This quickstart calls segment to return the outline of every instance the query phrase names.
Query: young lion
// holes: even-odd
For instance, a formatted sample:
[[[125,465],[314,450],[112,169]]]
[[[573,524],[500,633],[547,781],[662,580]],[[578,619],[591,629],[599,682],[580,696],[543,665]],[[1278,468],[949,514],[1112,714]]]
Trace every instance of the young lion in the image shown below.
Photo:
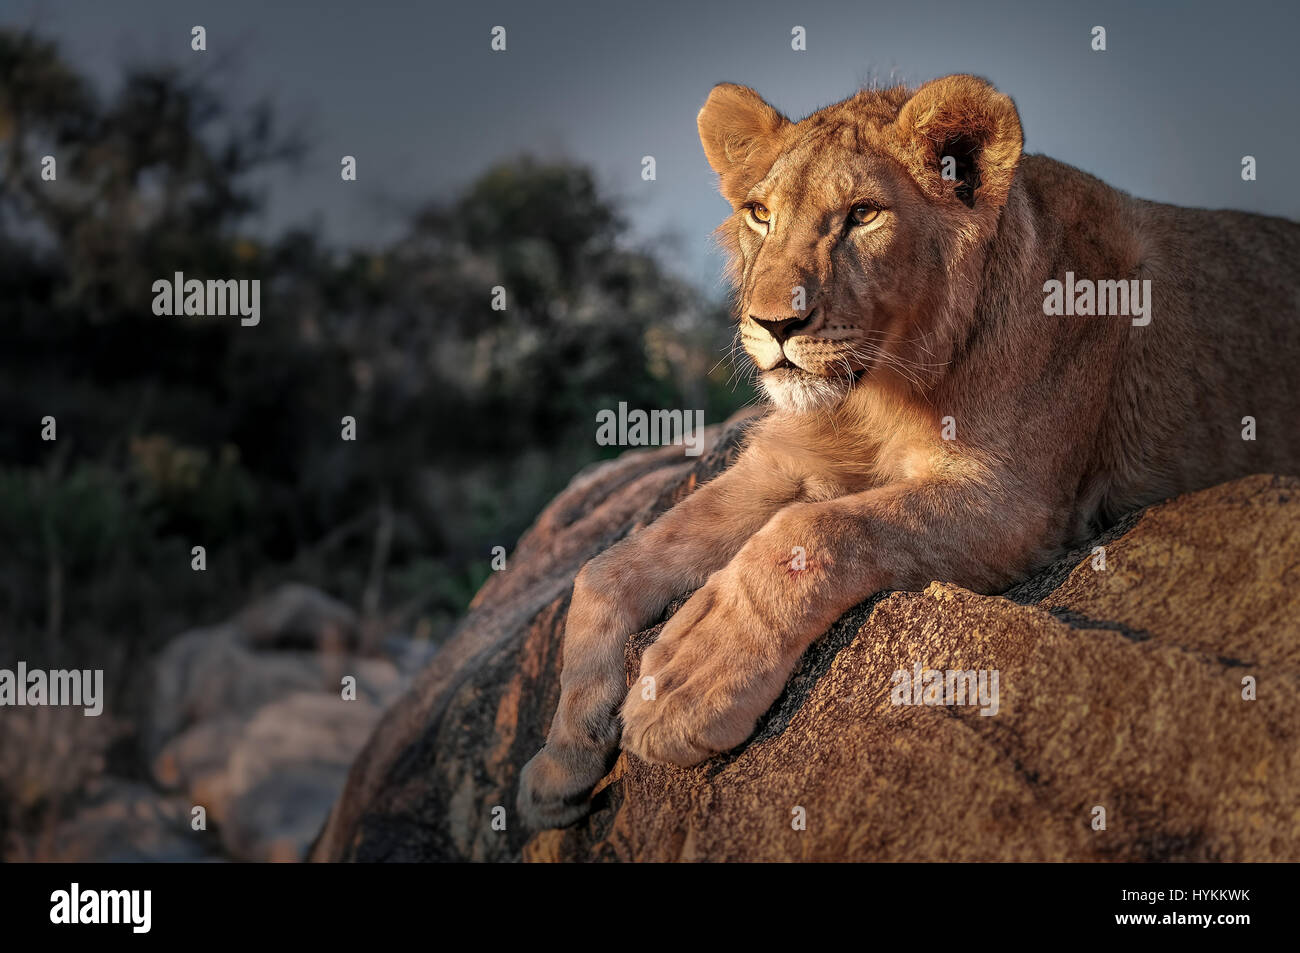
[[[845,611],[881,589],[921,589],[937,579],[986,593],[1001,591],[1127,510],[1256,471],[1300,473],[1294,370],[1300,362],[1296,291],[1300,288],[1300,225],[1238,212],[1186,209],[1135,199],[1070,166],[1022,151],[1022,132],[1014,102],[981,79],[957,74],[919,87],[864,92],[793,124],[748,88],[724,83],[713,89],[697,120],[704,151],[734,212],[718,231],[731,259],[741,338],[774,408],[755,428],[736,464],[646,528],[588,562],[576,578],[565,637],[561,696],[545,747],[523,769],[518,807],[532,827],[562,826],[581,817],[621,738],[623,749],[647,761],[691,765],[741,744],[778,695],[805,649]],[[674,596],[698,588],[644,655],[640,675],[653,677],[654,693],[625,689],[622,654],[627,636],[654,622]]]

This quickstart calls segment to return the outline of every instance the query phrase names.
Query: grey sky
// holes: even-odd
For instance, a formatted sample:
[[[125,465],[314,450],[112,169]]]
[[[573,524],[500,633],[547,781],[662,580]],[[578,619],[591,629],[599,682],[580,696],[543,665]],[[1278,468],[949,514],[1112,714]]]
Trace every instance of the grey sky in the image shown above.
[[[1291,164],[1300,153],[1294,44],[1300,5],[1291,3],[978,2],[707,2],[275,2],[271,0],[6,0],[0,23],[28,25],[59,41],[70,61],[104,84],[116,81],[123,64],[143,58],[206,66],[231,50],[237,67],[222,74],[238,102],[269,93],[287,119],[304,124],[314,146],[304,165],[269,182],[265,229],[312,221],[336,243],[373,243],[395,234],[408,207],[464,184],[493,160],[525,152],[565,157],[592,165],[606,191],[620,199],[641,240],[676,239],[668,259],[684,274],[716,292],[720,267],[708,234],[726,212],[696,137],[695,116],[712,84],[725,80],[750,84],[794,118],[847,96],[873,77],[915,83],[954,71],[984,75],[1017,100],[1029,150],[1053,155],[1139,196],[1186,205],[1241,208],[1300,218],[1300,196],[1292,186]],[[359,182],[339,182],[339,156],[358,156]],[[191,53],[188,38],[194,23],[208,28],[208,54]],[[508,29],[508,53],[490,52],[490,29],[499,23]],[[1258,158],[1259,181],[1242,182],[1239,162],[1246,153]],[[1089,31],[1098,23],[1107,29],[1108,51],[1092,52]],[[790,30],[797,24],[807,29],[808,52],[791,51]],[[642,155],[656,156],[657,182],[640,180]]]

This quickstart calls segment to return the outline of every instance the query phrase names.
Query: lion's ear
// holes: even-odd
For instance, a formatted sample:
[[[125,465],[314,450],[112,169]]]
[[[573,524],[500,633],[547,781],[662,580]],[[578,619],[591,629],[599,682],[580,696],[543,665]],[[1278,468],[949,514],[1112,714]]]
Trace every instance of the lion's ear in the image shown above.
[[[1005,202],[1022,152],[1024,137],[1014,101],[983,79],[968,75],[953,75],[924,84],[903,106],[895,123],[905,164],[923,190],[936,199],[952,197],[973,209],[977,203],[987,203],[998,209]]]
[[[719,189],[723,196],[735,206],[741,204],[750,188],[767,173],[780,150],[782,132],[791,123],[750,88],[725,82],[714,87],[697,118],[699,133],[707,159],[720,178]]]

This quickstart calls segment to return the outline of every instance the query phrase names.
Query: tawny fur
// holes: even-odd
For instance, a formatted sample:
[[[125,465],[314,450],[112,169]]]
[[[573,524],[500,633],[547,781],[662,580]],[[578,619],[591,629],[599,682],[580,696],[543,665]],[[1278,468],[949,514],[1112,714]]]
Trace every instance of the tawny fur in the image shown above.
[[[950,76],[919,88],[864,92],[793,124],[744,86],[716,86],[698,118],[704,150],[734,211],[719,231],[737,291],[739,334],[776,408],[756,428],[736,464],[648,527],[587,563],[576,580],[565,636],[561,699],[545,746],[522,773],[519,805],[527,824],[561,826],[579,818],[618,746],[645,760],[689,765],[743,743],[782,688],[802,653],[843,612],[881,589],[920,589],[937,579],[984,592],[1001,591],[1129,509],[1254,472],[1300,473],[1295,370],[1299,361],[1300,226],[1285,220],[1235,212],[1185,209],[1132,198],[1069,166],[1041,156],[1022,156],[1021,126],[1012,101],[975,76]],[[1151,323],[1137,327],[1125,316],[1045,317],[1044,284],[1069,272],[1088,280],[1151,279]],[[624,688],[623,651],[627,636],[654,622],[674,596],[699,588],[643,656],[641,675],[654,677],[654,700]],[[752,319],[808,321],[784,345]],[[847,227],[847,216],[858,202],[882,209],[869,226]],[[940,174],[947,154],[962,171],[955,181]],[[1241,438],[1246,416],[1256,418],[1257,440]],[[807,295],[802,311],[791,304],[796,285]],[[756,221],[751,204],[765,206],[769,222]],[[955,439],[943,439],[946,417],[955,425]]]

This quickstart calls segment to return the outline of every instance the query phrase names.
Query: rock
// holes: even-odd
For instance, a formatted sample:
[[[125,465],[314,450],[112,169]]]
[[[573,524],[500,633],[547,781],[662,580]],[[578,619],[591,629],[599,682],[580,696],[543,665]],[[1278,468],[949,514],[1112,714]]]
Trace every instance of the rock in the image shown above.
[[[356,677],[358,698],[382,705],[390,703],[407,685],[394,664],[385,659],[356,657],[323,652],[254,650],[245,646],[241,631],[228,625],[190,631],[170,643],[155,664],[155,686],[148,732],[155,752],[194,725],[234,716],[248,717],[265,705],[301,691],[320,691],[339,696],[344,675]],[[172,783],[159,774],[160,784]]]
[[[305,586],[293,584],[279,587],[223,623],[187,631],[169,643],[153,662],[153,686],[142,725],[120,722],[109,715],[87,719],[78,708],[28,705],[0,718],[0,851],[13,859],[78,861],[295,860],[302,859],[341,791],[349,767],[385,709],[405,693],[412,672],[435,655],[435,647],[370,625],[372,638],[363,642],[355,613],[331,597]],[[154,787],[135,777],[136,763],[109,755],[137,742],[143,747]],[[31,832],[9,832],[7,818],[35,817]],[[191,830],[193,807],[206,809],[207,830]],[[344,698],[344,676],[355,679],[355,697]],[[107,772],[131,772],[127,779]]]
[[[74,816],[60,825],[40,848],[40,860],[59,862],[178,862],[217,859],[215,834],[191,829],[190,806],[182,798],[162,796],[143,783],[107,778],[92,785],[87,799]]]
[[[233,711],[248,714],[259,705],[297,690],[319,687],[325,673],[319,660],[359,651],[359,626],[354,611],[320,591],[301,584],[291,583],[279,586],[224,623],[190,630],[170,642],[154,663],[154,689],[145,741],[150,756],[156,756],[162,745],[196,721]]]
[[[242,630],[247,645],[263,649],[298,649],[338,653],[357,650],[359,640],[359,628],[356,613],[349,607],[314,588],[296,582],[282,585],[244,609],[236,618],[235,625]]]
[[[223,657],[244,651],[240,643],[242,635],[234,626],[226,624],[199,628],[188,631],[170,641],[153,661],[153,688],[149,701],[149,714],[142,732],[144,748],[152,760],[169,740],[183,731],[196,720],[192,698],[199,690],[198,686],[205,672],[220,671]]]
[[[373,729],[383,708],[400,696],[409,681],[386,659],[335,658],[299,652],[256,653],[228,645],[212,651],[221,661],[207,669],[207,680],[195,678],[185,709],[192,722],[163,745],[152,766],[154,780],[162,789],[180,791],[189,803],[205,806],[210,822],[221,827],[222,843],[236,860],[301,860],[341,789],[349,765]],[[356,677],[356,700],[344,700],[339,689],[342,673]]]
[[[1300,712],[1300,478],[1252,476],[1149,508],[1000,597],[936,582],[924,591],[881,594],[849,612],[806,654],[799,671],[745,746],[690,769],[653,766],[623,755],[598,791],[592,815],[571,829],[533,834],[512,823],[517,772],[540,745],[557,699],[561,636],[573,577],[584,560],[656,515],[731,462],[743,423],[717,438],[710,454],[692,462],[667,452],[632,453],[582,475],[542,513],[501,572],[487,582],[455,636],[386,715],[358,758],[311,856],[318,860],[1180,860],[1267,861],[1300,859]],[[987,718],[976,708],[891,704],[893,673],[927,668],[998,671],[999,711]],[[658,627],[632,638],[627,653],[629,684]],[[1258,700],[1242,700],[1245,676],[1257,680]],[[1106,570],[1093,569],[1092,546],[1105,546]],[[507,830],[492,829],[494,807],[506,808]],[[1097,806],[1105,809],[1105,830],[1093,830]]]
[[[259,707],[297,691],[324,690],[339,683],[324,670],[323,660],[311,652],[255,652],[244,645],[241,631],[230,624],[185,632],[166,647],[155,664],[155,686],[149,722],[149,737],[156,749],[193,725],[232,715],[249,715]]]
[[[348,767],[383,711],[405,691],[410,679],[393,661],[428,660],[430,647],[391,635],[377,646],[384,656],[361,657],[356,616],[342,604],[306,586],[286,585],[259,600],[226,623],[193,630],[174,639],[157,658],[146,740],[153,779],[162,790],[175,791],[186,805],[202,805],[227,854],[240,860],[301,860],[341,789]],[[344,675],[355,678],[356,699],[342,698]]]
[[[219,817],[224,804],[223,781],[230,757],[241,738],[249,717],[242,714],[228,714],[209,719],[193,725],[169,741],[154,761],[152,767],[153,780],[165,791],[190,791],[194,801],[205,805],[212,816]]]
[[[381,709],[365,700],[347,701],[323,693],[298,694],[262,708],[247,726],[230,757],[222,794],[224,801],[219,818],[223,843],[233,858],[254,861],[301,861],[343,786],[349,766],[379,719]]]
[[[263,596],[226,623],[190,630],[170,642],[156,660],[151,715],[146,733],[146,748],[154,758],[164,744],[192,723],[233,711],[249,714],[256,707],[297,690],[338,686],[320,684],[342,668],[322,665],[322,661],[359,651],[359,628],[354,611],[319,590],[292,581]]]

